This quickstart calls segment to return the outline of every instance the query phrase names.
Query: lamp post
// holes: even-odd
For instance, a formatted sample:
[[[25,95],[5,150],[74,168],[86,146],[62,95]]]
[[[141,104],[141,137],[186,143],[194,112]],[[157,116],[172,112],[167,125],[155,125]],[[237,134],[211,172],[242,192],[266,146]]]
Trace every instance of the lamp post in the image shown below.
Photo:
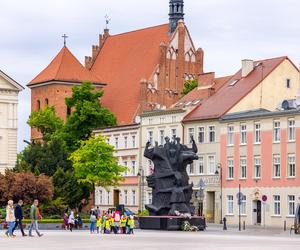
[[[205,197],[204,192],[205,184],[203,180],[204,179],[200,179],[199,183],[198,185],[199,189],[196,194],[196,197],[198,201],[199,207],[199,216],[203,216],[203,205],[204,195]]]
[[[141,167],[137,175],[138,176],[140,180],[139,181],[139,185],[140,207],[140,211],[143,211],[144,205],[144,169]]]
[[[220,176],[220,224],[223,224],[223,221],[222,216],[223,218],[222,207],[223,204],[222,199],[223,198],[222,191],[223,191],[222,188],[222,165],[220,162],[217,166],[217,171],[216,169],[215,174]]]

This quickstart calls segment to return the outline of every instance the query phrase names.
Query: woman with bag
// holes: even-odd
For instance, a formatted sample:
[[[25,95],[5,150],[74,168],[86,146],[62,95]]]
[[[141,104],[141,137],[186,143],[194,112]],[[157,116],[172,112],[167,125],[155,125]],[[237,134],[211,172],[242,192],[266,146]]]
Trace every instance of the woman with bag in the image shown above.
[[[6,221],[8,224],[8,229],[5,234],[6,234],[7,237],[17,237],[13,234],[13,230],[15,225],[16,218],[15,218],[13,202],[12,200],[9,200],[7,204],[8,204],[6,208]]]

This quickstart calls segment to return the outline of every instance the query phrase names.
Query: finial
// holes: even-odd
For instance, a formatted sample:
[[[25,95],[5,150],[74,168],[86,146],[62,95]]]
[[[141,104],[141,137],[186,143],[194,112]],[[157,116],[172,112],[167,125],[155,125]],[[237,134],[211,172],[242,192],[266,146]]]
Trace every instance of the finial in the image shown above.
[[[105,17],[106,25],[106,29],[108,29],[108,26],[111,20],[111,19],[106,13]]]
[[[69,37],[65,34],[64,33],[62,37],[64,40],[64,46],[66,46],[66,39]]]

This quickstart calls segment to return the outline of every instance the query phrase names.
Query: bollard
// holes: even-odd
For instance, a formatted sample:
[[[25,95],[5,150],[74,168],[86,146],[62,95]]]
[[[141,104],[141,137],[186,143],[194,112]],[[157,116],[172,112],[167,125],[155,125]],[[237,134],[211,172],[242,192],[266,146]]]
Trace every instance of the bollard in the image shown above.
[[[227,230],[227,227],[226,222],[227,220],[224,216],[223,221],[223,230]]]
[[[245,221],[243,221],[243,230],[247,229],[245,227]]]
[[[286,220],[284,220],[284,231],[286,231]]]

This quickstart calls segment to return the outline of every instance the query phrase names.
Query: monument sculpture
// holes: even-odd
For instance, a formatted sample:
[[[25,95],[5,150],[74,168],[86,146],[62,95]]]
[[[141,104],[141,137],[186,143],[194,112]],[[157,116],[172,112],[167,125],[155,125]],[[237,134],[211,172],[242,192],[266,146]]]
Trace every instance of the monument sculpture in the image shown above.
[[[152,174],[147,177],[148,186],[152,189],[152,204],[146,205],[147,210],[150,212],[150,215],[161,216],[174,216],[183,215],[190,216],[194,214],[194,208],[191,204],[192,192],[193,184],[189,184],[189,177],[186,170],[187,166],[193,163],[193,161],[198,159],[197,153],[198,149],[194,140],[192,137],[192,149],[180,143],[180,138],[175,137],[171,140],[166,136],[164,145],[158,145],[157,141],[152,148],[150,142],[147,143],[144,153],[145,157],[153,161],[154,165],[154,170]]]

